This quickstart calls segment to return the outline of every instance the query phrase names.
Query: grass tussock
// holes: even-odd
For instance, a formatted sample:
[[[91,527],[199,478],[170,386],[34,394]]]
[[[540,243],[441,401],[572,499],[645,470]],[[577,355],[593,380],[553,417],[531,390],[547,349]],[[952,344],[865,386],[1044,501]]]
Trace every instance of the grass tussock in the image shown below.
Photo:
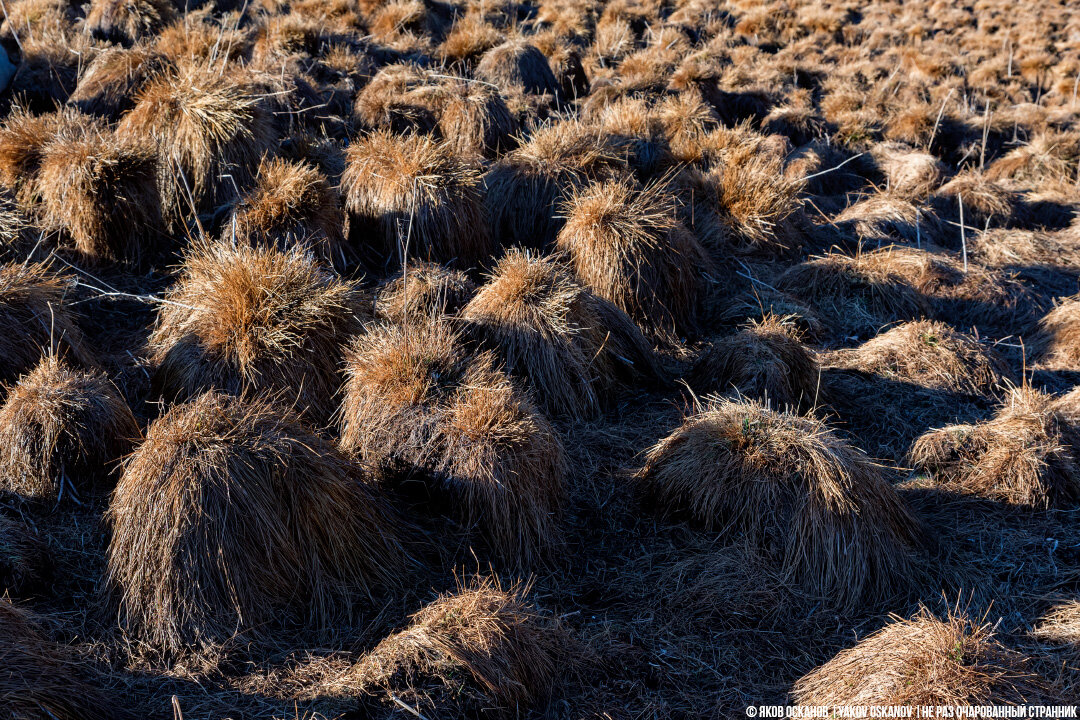
[[[529,708],[541,709],[559,682],[579,660],[575,656],[580,650],[570,634],[552,617],[537,610],[527,601],[525,588],[503,589],[488,579],[440,597],[413,616],[408,627],[387,637],[349,671],[360,691],[371,694],[388,706],[395,697],[424,713],[436,712],[448,718],[468,718],[477,716],[512,717]]]
[[[527,251],[511,250],[499,260],[489,279],[460,314],[468,331],[497,352],[508,370],[524,380],[548,412],[580,419],[598,413],[606,397],[620,386],[634,386],[657,379],[661,374],[651,347],[633,321],[617,307],[580,286],[555,259],[532,256]]]
[[[93,0],[89,6],[83,26],[96,38],[128,45],[152,36],[165,26],[175,21],[177,17],[177,8],[172,0]]]
[[[0,380],[11,382],[38,365],[41,356],[51,350],[73,362],[88,366],[96,364],[85,346],[83,336],[68,305],[67,297],[74,287],[74,278],[54,272],[48,265],[36,263],[5,263],[0,266],[0,326],[6,329],[0,338]]]
[[[261,157],[270,147],[274,137],[271,121],[254,86],[240,76],[208,72],[197,64],[191,63],[153,76],[142,87],[134,108],[123,117],[117,126],[119,139],[152,144],[158,154],[158,184],[162,199],[162,214],[173,227],[192,213],[206,213],[235,196],[235,188],[247,186],[255,174]],[[218,177],[228,174],[234,182],[221,182]]]
[[[341,411],[341,445],[350,454],[382,467],[390,477],[418,478],[464,522],[477,525],[501,559],[527,565],[547,553],[559,540],[558,522],[562,503],[562,481],[567,471],[563,445],[549,421],[517,390],[489,353],[473,354],[444,321],[398,327],[374,327],[357,339],[346,358],[347,377]]]
[[[162,651],[179,652],[198,644],[221,642],[240,632],[266,633],[271,625],[290,619],[324,630],[351,608],[369,609],[378,591],[398,586],[407,560],[399,543],[399,530],[383,499],[360,471],[291,415],[262,400],[235,398],[212,392],[173,407],[148,428],[146,441],[128,458],[106,515],[112,535],[108,550],[108,577],[119,601],[121,623],[136,636]]]
[[[1001,387],[1008,376],[1007,366],[999,355],[978,340],[939,321],[923,320],[903,323],[869,340],[856,348],[829,353],[824,361],[830,367],[870,374],[898,382],[914,384],[925,388],[972,395],[989,394]]]
[[[5,403],[0,408],[0,487],[21,497],[54,504],[64,495],[77,497],[107,486],[106,481],[118,462],[141,436],[140,428],[126,402],[102,372],[73,369],[54,355],[50,355],[9,389]]]
[[[676,200],[658,184],[642,188],[627,179],[594,184],[583,188],[564,203],[562,212],[567,219],[557,238],[557,248],[568,256],[576,277],[594,293],[618,306],[654,338],[691,333],[697,328],[697,312],[707,290],[706,273],[710,266],[709,258],[697,240],[679,220],[676,214]]]
[[[479,172],[472,164],[455,155],[452,148],[423,135],[398,136],[386,131],[376,131],[350,145],[346,154],[347,165],[341,180],[346,207],[357,224],[355,231],[374,253],[373,261],[379,265],[400,266],[407,247],[411,257],[468,268],[473,266],[491,250],[492,237],[487,230],[479,190]]]
[[[792,691],[793,702],[803,705],[974,706],[1029,704],[1048,697],[1045,682],[1029,669],[1028,659],[1018,652],[1005,647],[995,635],[992,623],[970,616],[964,611],[951,612],[942,620],[924,608],[907,620],[896,617],[886,626],[800,679]]]
[[[394,325],[416,322],[422,325],[432,322],[445,315],[450,316],[456,315],[476,294],[476,285],[464,272],[433,263],[422,261],[412,261],[404,272],[391,278],[382,285],[376,293],[375,308],[376,315]]]
[[[344,234],[345,219],[337,191],[322,172],[309,164],[276,158],[264,158],[259,166],[254,184],[233,209],[231,220],[222,232],[226,238],[244,244],[274,246],[284,250],[296,245],[309,248],[324,261],[344,265],[347,259]]]
[[[0,698],[4,699],[5,711],[10,717],[22,720],[108,720],[123,714],[122,706],[106,697],[100,689],[88,683],[82,661],[67,648],[45,638],[41,629],[29,614],[6,598],[0,598],[0,660],[5,670],[0,676]]]
[[[36,179],[36,195],[41,198],[43,227],[60,233],[68,239],[79,257],[91,262],[109,261],[146,262],[161,251],[163,243],[161,203],[157,182],[156,159],[150,147],[121,139],[111,132],[94,128],[75,132],[62,130],[44,146]]]
[[[850,609],[862,602],[881,600],[912,586],[925,542],[922,528],[891,485],[884,470],[813,417],[771,410],[756,402],[713,398],[667,437],[649,449],[636,476],[647,493],[663,511],[735,540],[741,539],[776,561],[786,579],[814,596]]]
[[[169,397],[189,398],[213,387],[228,393],[263,392],[278,395],[282,402],[293,405],[314,423],[326,423],[335,409],[343,347],[371,314],[370,304],[355,284],[345,281],[300,248],[284,251],[272,248],[229,245],[208,241],[196,247],[188,256],[179,277],[162,304],[147,347],[158,387]]]
[[[1042,366],[1054,368],[1075,369],[1080,368],[1080,301],[1068,298],[1060,302],[1040,319],[1036,333],[1028,345],[1032,355]]]
[[[917,440],[911,449],[909,461],[913,466],[929,474],[937,485],[947,490],[991,499],[1006,503],[1040,508],[1073,506],[1080,498],[1080,472],[1074,455],[1080,444],[1075,414],[1050,396],[1030,388],[1015,388],[992,419],[976,424],[955,425],[928,432]]]
[[[750,322],[746,327],[731,335],[717,339],[707,345],[695,362],[689,377],[690,386],[700,394],[732,391],[775,408],[805,409],[816,405],[820,392],[820,374],[817,359],[801,342],[800,334],[790,318],[767,315],[762,319]]]

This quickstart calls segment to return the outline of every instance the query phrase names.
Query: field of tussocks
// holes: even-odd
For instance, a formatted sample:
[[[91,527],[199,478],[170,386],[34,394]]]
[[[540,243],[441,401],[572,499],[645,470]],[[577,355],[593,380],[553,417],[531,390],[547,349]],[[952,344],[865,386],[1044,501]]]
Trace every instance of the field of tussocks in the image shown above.
[[[1000,705],[1080,702],[1080,12],[1066,0],[871,0],[189,0],[2,0],[0,41],[15,70],[0,98],[0,720],[351,718],[641,720],[742,717],[747,705]]]

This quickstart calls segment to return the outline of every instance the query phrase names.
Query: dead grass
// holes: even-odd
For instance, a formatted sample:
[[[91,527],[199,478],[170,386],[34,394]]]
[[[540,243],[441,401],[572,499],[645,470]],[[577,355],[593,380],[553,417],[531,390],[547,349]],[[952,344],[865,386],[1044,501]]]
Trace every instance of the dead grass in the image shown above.
[[[55,505],[63,495],[78,497],[108,487],[108,480],[117,463],[142,436],[130,408],[112,384],[100,371],[82,371],[73,369],[54,355],[50,355],[8,390],[6,401],[0,409],[0,472],[3,488],[24,498]]]
[[[993,625],[984,618],[973,618],[963,610],[951,611],[941,620],[924,608],[907,620],[897,617],[889,624],[799,680],[792,691],[793,702],[804,705],[969,706],[1035,704],[1049,698],[1044,681],[1028,669],[1028,660],[1021,654],[1004,646],[995,636]]]
[[[281,401],[294,406],[316,424],[326,423],[335,410],[343,347],[371,314],[370,303],[354,283],[346,282],[301,249],[283,251],[271,248],[229,245],[206,241],[192,250],[160,309],[147,346],[149,360],[156,368],[155,384],[169,397],[189,398],[213,387],[228,393],[263,392],[278,395]]]
[[[407,561],[399,542],[399,531],[383,499],[361,472],[289,414],[264,401],[230,397],[212,392],[173,407],[148,428],[146,441],[129,457],[106,514],[112,534],[108,552],[108,579],[117,592],[122,626],[157,649],[179,653],[199,644],[225,641],[238,632],[265,633],[289,616],[313,630],[328,628],[352,607],[373,611],[376,593],[399,585]]]
[[[375,311],[378,316],[398,326],[412,321],[422,325],[436,320],[444,315],[456,315],[476,294],[476,286],[464,272],[433,263],[422,261],[411,261],[406,271],[387,280],[376,292]]]
[[[811,595],[850,609],[862,602],[881,600],[913,587],[925,541],[921,526],[889,483],[885,471],[814,418],[770,410],[756,402],[712,398],[670,435],[649,449],[636,477],[661,510],[750,545],[770,557],[782,570],[786,580],[804,588]]]
[[[409,256],[435,262],[448,263],[463,269],[472,267],[491,250],[492,239],[486,227],[479,188],[479,171],[473,164],[455,154],[452,147],[422,135],[397,136],[387,131],[375,131],[350,145],[346,154],[347,165],[342,178],[342,189],[346,207],[358,226],[357,230],[375,252],[374,263],[391,267],[401,266],[407,248]]]
[[[616,305],[634,319],[644,331],[657,338],[691,333],[697,328],[697,310],[707,290],[706,274],[711,266],[710,260],[694,236],[682,225],[676,214],[676,201],[661,185],[655,184],[642,188],[629,179],[586,185],[563,204],[561,212],[567,219],[557,238],[556,247],[568,256],[576,277],[593,292]]]
[[[489,353],[472,354],[455,332],[442,321],[401,327],[372,327],[355,342],[346,359],[347,378],[341,412],[341,445],[348,453],[382,467],[391,479],[418,477],[433,496],[467,524],[476,524],[501,560],[526,566],[549,551],[558,541],[563,478],[567,471],[562,443],[547,419],[517,390]]]
[[[74,362],[87,366],[95,365],[90,353],[85,347],[82,333],[77,325],[67,304],[67,297],[73,288],[73,279],[69,276],[58,274],[47,265],[36,263],[6,263],[0,266],[0,327],[7,328],[0,338],[0,379],[10,383],[37,365],[40,358],[51,349]]]
[[[308,248],[325,261],[341,266],[346,266],[348,255],[343,232],[345,219],[338,193],[322,172],[307,163],[291,162],[278,158],[264,158],[260,164],[253,186],[234,207],[231,220],[223,231],[224,238],[251,245],[266,245],[286,250],[295,245]]]
[[[1075,423],[1076,418],[1061,410],[1052,397],[1027,387],[1013,389],[993,419],[973,425],[956,425],[932,431],[919,438],[911,449],[909,461],[913,466],[930,474],[938,486],[945,489],[1014,504],[1040,508],[1070,506],[1080,500],[1080,471],[1074,457],[1080,442]]]
[[[0,513],[0,592],[8,596],[18,597],[40,590],[51,569],[47,545],[31,525],[19,519]]]
[[[751,321],[747,326],[732,335],[720,338],[708,344],[696,360],[689,378],[690,385],[700,394],[734,391],[741,395],[779,409],[806,409],[816,405],[820,395],[820,373],[816,358],[803,344],[792,318],[766,314],[763,319]]]
[[[654,381],[662,374],[649,343],[627,315],[607,301],[592,294],[573,280],[570,271],[551,258],[540,258],[518,250],[511,250],[498,261],[488,281],[461,312],[465,329],[497,352],[508,371],[524,380],[539,404],[552,414],[580,418],[596,415],[610,394],[622,386],[636,386]]]

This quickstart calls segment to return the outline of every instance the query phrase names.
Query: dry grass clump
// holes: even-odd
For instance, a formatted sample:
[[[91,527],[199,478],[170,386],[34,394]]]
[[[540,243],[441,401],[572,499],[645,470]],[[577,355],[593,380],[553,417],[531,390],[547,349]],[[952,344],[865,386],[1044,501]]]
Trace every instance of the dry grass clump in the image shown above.
[[[924,212],[920,207],[898,195],[890,193],[880,193],[858,200],[833,217],[831,223],[843,230],[850,230],[864,246],[881,246],[899,242],[913,245],[930,244],[939,237],[941,226],[934,215]]]
[[[869,340],[856,348],[829,353],[825,362],[827,366],[866,373],[926,388],[973,395],[982,395],[994,392],[1009,374],[1006,366],[999,356],[976,339],[940,321],[921,320],[901,324]]]
[[[907,620],[893,616],[892,622],[797,681],[792,692],[792,702],[802,705],[825,706],[841,705],[852,706],[878,705],[891,706],[963,706],[1020,705],[1050,701],[1045,681],[1029,670],[1029,660],[1019,653],[1004,646],[994,635],[994,626],[983,619],[976,619],[963,612],[951,612],[942,620],[924,608]]]
[[[575,192],[563,205],[562,213],[567,219],[557,238],[556,246],[569,257],[576,277],[597,295],[610,301],[629,315],[647,332],[656,337],[695,331],[697,309],[706,291],[706,273],[711,265],[708,255],[676,216],[676,200],[659,185],[641,187],[629,180],[613,180],[587,186]]]
[[[773,411],[757,402],[711,398],[705,406],[687,418],[679,428],[648,450],[644,464],[636,476],[662,510],[732,538],[740,538],[776,562],[786,578],[811,594],[847,608],[889,597],[912,582],[918,571],[918,553],[924,543],[922,528],[890,484],[883,470],[813,417]]]
[[[1007,226],[1013,222],[1018,203],[1016,194],[981,174],[969,172],[957,176],[941,187],[934,193],[931,199],[940,216],[957,224],[953,233],[958,242],[960,238],[960,207],[963,206],[963,222],[967,235],[991,227]]]
[[[0,513],[0,595],[20,596],[39,586],[48,570],[49,559],[47,546],[29,524]]]
[[[98,120],[75,109],[66,107],[50,113],[34,114],[20,105],[11,109],[0,128],[0,185],[14,192],[22,205],[31,206],[35,201],[35,194],[38,188],[36,180],[45,147],[61,130],[73,136],[101,128]]]
[[[357,664],[348,670],[347,685],[390,706],[393,700],[402,701],[422,713],[436,713],[443,718],[518,717],[521,712],[540,707],[576,662],[580,649],[557,620],[536,610],[526,599],[527,588],[502,589],[489,579],[442,596],[414,615],[408,627],[385,638]]]
[[[119,596],[121,624],[159,650],[179,652],[195,644],[224,641],[239,631],[265,632],[267,625],[293,618],[315,628],[325,628],[351,607],[362,606],[384,588],[398,586],[406,561],[389,508],[361,472],[292,415],[263,400],[238,398],[212,392],[174,407],[150,425],[145,442],[128,458],[106,515],[112,534],[108,552],[108,580]]]
[[[911,448],[909,462],[915,467],[929,473],[937,484],[945,490],[984,497],[1006,503],[1041,508],[1074,506],[1080,499],[1080,468],[1075,457],[1080,444],[1080,431],[1073,416],[1050,396],[1027,387],[1012,390],[995,417],[977,424],[954,425],[926,433]]]
[[[1037,331],[1028,346],[1033,356],[1041,365],[1049,368],[1080,369],[1080,300],[1070,298],[1058,302],[1039,322]]]
[[[1080,600],[1072,600],[1056,604],[1044,615],[1033,633],[1037,638],[1059,644],[1069,644],[1080,650]]]
[[[401,325],[410,322],[424,323],[433,321],[444,315],[455,315],[471,300],[476,291],[476,286],[464,272],[433,263],[422,261],[409,262],[407,270],[384,283],[376,293],[375,314],[392,324]]]
[[[22,103],[38,112],[48,112],[63,104],[76,87],[80,68],[95,54],[96,49],[86,34],[74,33],[64,37],[45,37],[31,36],[21,41],[20,60],[9,87],[12,97],[18,97]]]
[[[294,162],[279,158],[264,158],[260,163],[254,184],[233,208],[231,221],[223,230],[224,237],[250,245],[267,245],[285,249],[297,244],[312,249],[321,259],[343,265],[347,262],[344,233],[345,216],[340,206],[340,197],[322,172],[308,163]]]
[[[609,179],[623,174],[620,158],[614,149],[603,142],[600,131],[583,123],[571,121],[557,121],[539,128],[522,145],[499,158],[484,176],[485,202],[492,232],[506,244],[546,250],[554,241],[563,221],[555,208],[569,193],[590,181]]]
[[[476,77],[496,85],[503,91],[510,92],[517,90],[540,95],[546,94],[555,97],[561,97],[561,89],[552,71],[547,58],[538,48],[528,42],[524,36],[510,40],[489,50],[482,56],[475,70]]]
[[[738,394],[776,408],[806,408],[815,405],[820,393],[820,374],[816,358],[801,342],[800,335],[789,318],[767,314],[763,319],[751,321],[747,326],[734,334],[709,343],[696,361],[689,377],[691,385],[697,393],[727,392],[734,389]]]
[[[114,466],[128,451],[141,434],[132,412],[113,384],[100,372],[74,369],[51,354],[9,390],[5,403],[0,409],[0,487],[22,497],[55,504],[65,493],[76,495],[103,487]]]
[[[356,117],[366,126],[373,129],[384,129],[399,133],[432,131],[437,125],[438,82],[427,72],[417,65],[409,63],[387,65],[381,68],[356,96],[353,110]]]
[[[148,80],[140,92],[135,107],[122,118],[117,127],[118,138],[152,143],[158,152],[158,182],[164,218],[173,225],[192,212],[203,213],[211,211],[234,196],[234,187],[245,188],[254,176],[261,157],[271,146],[274,135],[271,120],[253,86],[231,74],[211,72],[195,63],[189,63],[174,71],[166,71]],[[234,182],[220,176],[228,174]]]
[[[163,27],[173,22],[177,17],[176,7],[173,0],[92,0],[87,11],[84,26],[94,37],[124,44],[130,44],[144,38],[151,37]]]
[[[100,116],[115,120],[135,106],[137,94],[148,79],[162,72],[168,62],[161,55],[146,47],[138,46],[131,48],[115,47],[106,49],[97,54],[80,75],[78,84],[67,101],[84,113]]]
[[[926,198],[940,185],[943,175],[943,164],[933,155],[910,147],[900,143],[880,143],[872,148],[870,153],[875,163],[887,182],[887,190],[898,197],[909,199]]]
[[[509,372],[525,379],[539,403],[551,413],[580,418],[595,415],[618,385],[657,379],[660,371],[651,347],[632,320],[618,308],[581,287],[555,259],[532,256],[525,251],[512,249],[499,260],[487,282],[460,313],[468,331],[496,350]]]
[[[834,252],[794,265],[782,273],[775,283],[777,288],[811,304],[812,308],[828,317],[844,335],[874,334],[882,325],[899,320],[912,320],[938,315],[957,324],[1000,324],[1019,323],[1035,308],[1015,281],[972,264],[966,273],[960,263],[948,256],[896,245],[850,256]]]
[[[148,342],[149,360],[157,367],[156,382],[166,395],[187,398],[213,387],[233,394],[255,391],[275,394],[317,423],[325,423],[335,410],[335,395],[341,383],[340,366],[343,344],[360,329],[363,320],[370,317],[370,306],[355,285],[343,280],[300,248],[286,251],[271,248],[208,242],[199,244],[187,258],[178,279],[166,295]]]
[[[0,326],[5,330],[0,336],[0,382],[11,382],[36,366],[44,353],[50,349],[85,366],[94,366],[93,360],[83,343],[83,336],[66,306],[66,295],[73,289],[73,278],[53,272],[46,264],[28,263],[0,263]]]
[[[382,467],[392,476],[419,476],[434,497],[442,497],[465,523],[477,525],[501,559],[527,565],[548,551],[557,541],[562,487],[566,466],[562,445],[550,423],[519,393],[489,353],[470,354],[457,334],[441,321],[399,327],[374,327],[358,339],[346,359],[347,379],[341,411],[341,444],[346,451]]]
[[[156,159],[150,147],[117,137],[112,131],[92,127],[73,131],[61,130],[42,150],[39,170],[36,175],[37,194],[42,204],[42,224],[45,229],[57,231],[69,240],[79,256],[90,261],[110,260],[135,263],[144,262],[160,251],[164,234],[161,225],[161,200],[158,192]]]
[[[358,225],[355,232],[375,250],[378,265],[401,266],[407,248],[409,256],[468,269],[481,261],[491,250],[492,238],[488,231],[481,203],[479,172],[473,165],[455,154],[452,147],[422,135],[398,136],[380,129],[352,143],[347,150],[347,166],[341,179],[346,208]]]
[[[44,638],[37,624],[29,614],[6,598],[0,598],[0,673],[0,697],[3,701],[5,718],[16,720],[110,720],[122,712],[114,698],[106,698],[101,691],[86,682],[80,660],[66,648]]]
[[[694,227],[704,239],[724,250],[746,253],[776,254],[797,249],[801,243],[800,234],[795,224],[802,206],[803,179],[783,173],[782,156],[767,153],[760,138],[721,152],[719,161],[705,171],[691,169],[683,175],[684,195],[693,207]]]

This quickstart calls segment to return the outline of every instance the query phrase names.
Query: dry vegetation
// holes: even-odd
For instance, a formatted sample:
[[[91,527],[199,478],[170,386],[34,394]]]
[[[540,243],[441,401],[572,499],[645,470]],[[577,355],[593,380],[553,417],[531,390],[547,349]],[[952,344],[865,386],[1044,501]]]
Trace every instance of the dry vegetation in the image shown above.
[[[0,4],[0,44],[17,69],[0,105],[0,718],[451,718],[666,720],[739,717],[752,704],[996,704],[1080,700],[1080,14],[1069,0],[945,2],[930,0],[252,0],[6,0]]]

